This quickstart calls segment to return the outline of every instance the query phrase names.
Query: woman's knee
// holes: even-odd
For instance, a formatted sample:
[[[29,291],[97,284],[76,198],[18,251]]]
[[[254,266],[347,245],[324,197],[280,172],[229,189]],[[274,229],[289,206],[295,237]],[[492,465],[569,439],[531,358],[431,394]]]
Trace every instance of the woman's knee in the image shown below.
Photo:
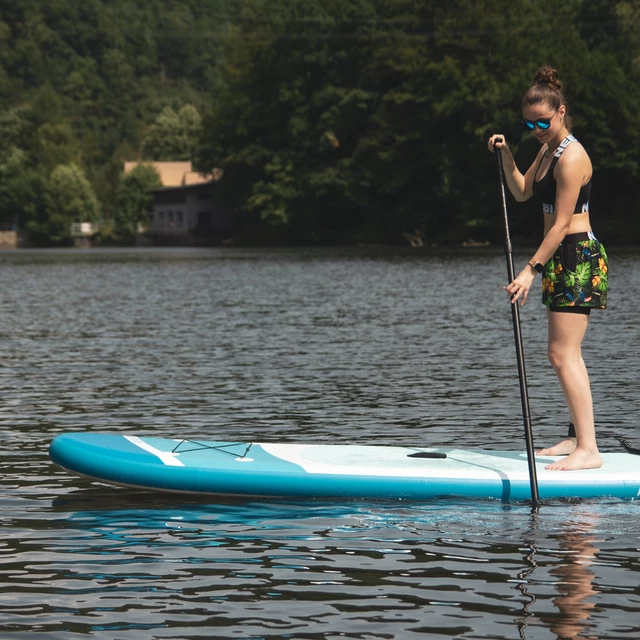
[[[563,357],[561,349],[555,347],[550,344],[547,351],[547,356],[550,363],[554,370],[558,371],[562,367],[563,361]]]
[[[560,372],[573,367],[581,361],[581,354],[580,349],[568,348],[560,344],[550,344],[548,348],[547,355],[549,361],[551,365],[556,372]]]
[[[567,367],[571,359],[570,354],[568,349],[564,348],[560,345],[549,345],[547,352],[547,357],[555,371],[561,371]]]

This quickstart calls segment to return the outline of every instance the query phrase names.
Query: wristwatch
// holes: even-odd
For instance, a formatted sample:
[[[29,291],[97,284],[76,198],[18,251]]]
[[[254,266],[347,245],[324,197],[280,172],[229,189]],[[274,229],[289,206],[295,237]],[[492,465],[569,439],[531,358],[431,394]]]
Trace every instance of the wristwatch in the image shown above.
[[[529,262],[528,265],[535,269],[538,273],[542,273],[544,270],[544,265],[536,261],[532,258]]]

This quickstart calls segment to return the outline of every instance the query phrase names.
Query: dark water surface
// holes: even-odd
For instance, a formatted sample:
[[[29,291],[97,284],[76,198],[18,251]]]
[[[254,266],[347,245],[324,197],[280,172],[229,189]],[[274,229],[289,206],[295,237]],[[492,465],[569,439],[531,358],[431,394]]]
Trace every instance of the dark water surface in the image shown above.
[[[51,466],[46,447],[56,434],[74,429],[222,439],[524,449],[510,310],[503,289],[506,268],[501,250],[417,252],[363,249],[0,251],[2,313],[0,317],[0,487],[0,638],[312,638],[640,638],[640,529],[638,503],[606,500],[548,502],[534,515],[526,504],[443,500],[426,503],[201,501],[87,485]],[[619,450],[616,434],[640,445],[640,344],[637,304],[640,294],[640,253],[612,249],[610,310],[594,313],[583,353],[591,375],[601,449]],[[523,308],[522,317],[536,445],[549,444],[565,431],[568,418],[545,355],[546,321],[537,295]]]

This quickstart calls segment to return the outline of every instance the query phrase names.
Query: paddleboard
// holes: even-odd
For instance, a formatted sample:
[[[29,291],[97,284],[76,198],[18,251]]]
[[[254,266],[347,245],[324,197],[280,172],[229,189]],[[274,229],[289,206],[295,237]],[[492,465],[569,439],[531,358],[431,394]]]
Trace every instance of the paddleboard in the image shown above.
[[[526,452],[440,448],[346,445],[224,442],[96,433],[66,433],[55,437],[50,446],[50,459],[68,472],[99,483],[140,489],[202,495],[296,498],[401,499],[418,501],[447,496],[508,500],[526,500],[531,498]],[[604,465],[599,469],[566,472],[545,470],[545,465],[558,458],[538,457],[536,465],[540,498],[589,498],[598,497],[635,498],[640,495],[640,456],[620,452],[602,454]]]

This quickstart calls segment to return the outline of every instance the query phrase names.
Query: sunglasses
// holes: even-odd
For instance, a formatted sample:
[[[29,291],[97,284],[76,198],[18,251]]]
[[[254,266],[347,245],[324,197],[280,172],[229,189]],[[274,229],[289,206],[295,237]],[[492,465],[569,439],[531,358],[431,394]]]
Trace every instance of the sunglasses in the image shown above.
[[[550,118],[541,118],[535,121],[531,121],[523,118],[521,122],[526,130],[530,131],[534,130],[536,126],[541,129],[544,130],[548,129],[550,126],[552,118],[555,116],[555,112]]]

